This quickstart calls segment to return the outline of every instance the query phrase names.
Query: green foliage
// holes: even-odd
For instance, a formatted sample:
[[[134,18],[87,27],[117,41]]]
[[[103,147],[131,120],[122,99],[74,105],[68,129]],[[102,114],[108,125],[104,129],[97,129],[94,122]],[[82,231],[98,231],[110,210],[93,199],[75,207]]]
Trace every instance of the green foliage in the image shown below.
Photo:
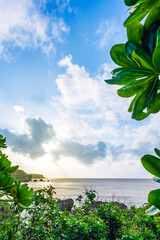
[[[18,166],[11,166],[11,162],[8,159],[8,157],[5,153],[4,155],[0,149],[0,201],[3,202],[14,202],[15,205],[19,205],[23,207],[27,207],[31,205],[35,196],[33,189],[29,189],[27,185],[26,184],[22,185],[20,181],[19,181],[10,174],[13,174],[18,168]],[[0,148],[6,148],[6,140],[1,134],[0,137]]]
[[[138,0],[140,1],[132,0],[125,0],[125,4],[128,6],[131,6],[129,10],[130,15],[124,23],[125,28],[126,27],[130,24],[132,24],[136,21],[140,21],[148,14],[146,21],[148,21],[148,17],[150,18],[148,13],[150,13],[154,9],[160,6],[160,0]]]
[[[145,118],[152,113],[160,112],[160,96],[159,89],[160,91],[159,74],[160,71],[159,66],[159,50],[160,46],[159,39],[159,30],[156,31],[156,39],[152,41],[152,47],[149,39],[147,43],[143,41],[142,36],[142,29],[138,31],[137,23],[136,25],[132,25],[131,30],[128,26],[128,38],[133,41],[129,41],[125,44],[118,44],[112,47],[110,54],[114,62],[120,66],[120,67],[112,71],[112,80],[106,80],[107,83],[112,84],[125,85],[117,91],[118,95],[126,98],[135,96],[134,97],[129,107],[128,111],[132,113],[132,118],[137,120],[141,120]],[[137,31],[135,35],[132,29],[136,27]],[[154,50],[151,58],[150,52],[153,48],[154,44]],[[139,44],[142,41],[146,48]],[[140,37],[137,38],[138,33]],[[141,27],[143,26],[139,23]],[[146,49],[149,49],[147,52]]]
[[[112,79],[106,80],[105,81],[110,84],[124,85],[117,92],[118,95],[126,98],[133,97],[129,107],[128,111],[132,113],[132,118],[136,120],[143,120],[151,114],[156,113],[160,111],[160,0],[124,0],[125,4],[130,7],[129,12],[129,16],[124,23],[124,25],[127,29],[127,33],[128,41],[124,44],[117,44],[111,48],[110,54],[113,61],[120,66],[112,71]],[[158,157],[153,156],[148,154],[142,157],[141,162],[145,169],[152,174],[160,178],[160,150],[154,149]],[[155,215],[160,209],[160,189],[149,192],[148,200],[153,206],[145,212],[149,215]],[[141,20],[146,16],[144,24],[141,24]],[[160,183],[160,179],[154,178],[155,181]]]
[[[90,193],[92,196],[92,192],[87,190],[85,196],[82,196],[85,200],[81,207],[73,206],[73,212],[61,211],[56,197],[55,196],[55,189],[51,185],[46,188],[38,190],[35,200],[33,203],[32,208],[28,208],[21,213],[21,209],[7,203],[0,206],[1,209],[0,214],[0,239],[7,240],[39,240],[43,239],[64,240],[120,240],[124,239],[127,240],[131,239],[138,240],[148,240],[159,239],[160,223],[160,216],[151,217],[145,214],[146,206],[138,209],[133,206],[123,210],[116,205],[111,203],[99,206],[95,209],[86,213],[86,206],[85,202],[90,202]],[[89,199],[86,197],[89,196]]]

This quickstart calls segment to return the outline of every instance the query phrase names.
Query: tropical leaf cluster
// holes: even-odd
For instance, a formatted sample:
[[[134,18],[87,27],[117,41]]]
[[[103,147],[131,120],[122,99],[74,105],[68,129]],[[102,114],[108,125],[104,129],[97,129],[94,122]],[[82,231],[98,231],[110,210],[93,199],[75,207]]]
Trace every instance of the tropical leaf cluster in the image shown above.
[[[129,11],[130,15],[123,25],[127,28],[127,33],[128,41],[124,44],[117,44],[112,47],[110,54],[112,59],[119,67],[112,71],[112,80],[106,80],[107,83],[112,84],[123,85],[117,92],[119,96],[126,98],[133,97],[130,105],[128,111],[132,113],[132,118],[137,120],[141,120],[147,117],[152,113],[156,113],[160,111],[160,82],[159,78],[160,72],[160,1],[126,1],[124,2],[128,5],[136,4],[131,7]],[[143,26],[140,21],[148,14]]]
[[[23,207],[27,207],[31,205],[35,196],[33,189],[28,189],[30,188],[26,185],[28,184],[20,184],[22,183],[12,176],[12,173],[16,171],[17,170],[19,166],[11,166],[11,162],[8,160],[8,156],[5,154],[3,154],[1,150],[0,151],[0,201],[3,202],[14,202],[14,203]],[[6,148],[6,138],[2,138],[4,137],[1,135],[0,136],[0,149],[3,148]]]
[[[112,84],[123,85],[116,93],[120,96],[126,98],[132,97],[132,100],[128,109],[128,111],[132,113],[132,118],[138,120],[142,120],[149,116],[152,113],[156,113],[160,111],[160,0],[124,0],[125,4],[130,7],[128,11],[130,15],[124,23],[124,27],[126,27],[128,40],[125,44],[117,44],[112,47],[110,53],[112,59],[119,67],[112,71],[112,79],[105,80],[107,83]],[[141,160],[142,164],[147,171],[156,176],[153,181],[160,182],[160,150],[155,148],[156,157],[151,155],[144,155]],[[146,211],[148,215],[153,215],[159,212],[160,208],[160,189],[150,191],[148,198],[149,203],[153,205],[151,208]],[[144,24],[141,23],[145,16]]]

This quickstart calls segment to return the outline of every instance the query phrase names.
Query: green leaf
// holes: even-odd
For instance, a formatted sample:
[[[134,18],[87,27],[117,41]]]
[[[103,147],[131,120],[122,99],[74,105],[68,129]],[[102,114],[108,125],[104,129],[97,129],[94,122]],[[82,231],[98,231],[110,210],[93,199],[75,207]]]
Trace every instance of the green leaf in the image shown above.
[[[146,79],[141,79],[143,80],[136,80],[132,82],[131,83],[126,85],[117,91],[117,93],[119,96],[127,98],[130,97],[134,96],[144,85],[146,81]]]
[[[156,189],[158,190],[154,190],[150,192],[148,198],[148,202],[153,205],[159,209],[160,209],[160,189]]]
[[[6,138],[2,138],[4,137],[1,135],[0,136],[0,148],[6,148],[7,147],[5,143],[6,143]]]
[[[127,57],[132,61],[135,61],[139,67],[152,71],[155,71],[154,67],[152,63],[152,60],[149,54],[141,47],[140,46],[129,41],[125,44],[125,49]]]
[[[152,60],[153,64],[155,67],[158,73],[160,74],[160,42],[155,48],[155,49],[153,53]]]
[[[160,211],[157,207],[153,206],[152,207],[145,211],[147,215],[148,215],[152,216],[156,214]]]
[[[152,8],[156,6],[159,6],[160,4],[160,0],[144,0],[143,8],[146,10],[150,10]]]
[[[126,27],[134,21],[137,20],[137,21],[141,21],[147,14],[147,12],[142,9],[143,3],[143,2],[140,4],[139,5],[135,11],[130,15],[124,23],[124,25],[123,23],[124,27]]]
[[[155,21],[160,20],[160,7],[155,7],[153,8],[152,8],[147,17],[144,23],[144,27],[147,31],[148,29],[152,23],[157,22]]]
[[[112,59],[117,65],[127,68],[137,67],[137,65],[129,60],[126,55],[125,50],[125,44],[116,44],[118,45],[114,45],[111,49],[110,54]]]
[[[137,116],[154,101],[156,97],[157,91],[157,81],[156,83],[154,79],[149,85],[145,91],[141,94],[134,104],[132,112],[132,118],[136,118],[136,116]]]
[[[149,114],[154,113],[156,113],[160,111],[160,94],[157,94],[156,98],[153,103],[148,106],[147,111]]]
[[[7,188],[13,185],[14,180],[15,179],[8,174],[8,173],[1,171],[0,174],[0,189],[3,190],[3,188]]]
[[[16,166],[15,166],[5,169],[6,172],[11,173],[15,172],[19,167],[18,165]]]
[[[143,67],[144,69],[148,69],[154,71],[155,70],[152,64],[140,55],[138,55],[133,49],[132,55],[131,53],[132,58],[137,64],[138,65],[140,66],[138,67]]]
[[[156,45],[157,47],[160,43],[160,27],[159,27],[156,34]]]
[[[136,44],[140,44],[143,42],[141,41],[143,34],[143,25],[139,22],[136,20],[135,21],[128,25],[127,28],[127,33],[128,41],[130,41]]]
[[[152,155],[146,154],[148,155],[144,155],[141,159],[142,164],[145,169],[152,174],[158,177],[160,177],[160,159]]]
[[[136,62],[138,66],[144,69],[147,69],[151,71],[155,71],[155,69],[152,63],[152,60],[149,54],[141,47],[140,46],[133,43],[129,41],[125,44],[125,49],[127,57],[131,60]]]
[[[4,154],[0,154],[0,171],[2,171],[8,168],[10,168],[11,164],[12,163],[8,160],[6,155]]]
[[[131,69],[117,68],[120,70],[115,73],[114,74],[112,79],[106,80],[105,81],[109,84],[125,85],[130,83],[136,80],[139,81],[143,78],[144,79],[148,77],[146,76],[150,76],[151,72],[149,71],[145,71],[137,69]]]
[[[124,0],[124,1],[127,6],[131,6],[137,3],[139,0]]]
[[[157,156],[160,158],[160,150],[156,148],[154,150]]]
[[[143,37],[142,40],[142,44],[144,48],[146,51],[147,52],[152,56],[153,53],[156,46],[156,44],[158,37],[158,30],[160,23],[160,19],[159,21],[153,22],[150,26],[148,30],[146,30],[144,29]]]

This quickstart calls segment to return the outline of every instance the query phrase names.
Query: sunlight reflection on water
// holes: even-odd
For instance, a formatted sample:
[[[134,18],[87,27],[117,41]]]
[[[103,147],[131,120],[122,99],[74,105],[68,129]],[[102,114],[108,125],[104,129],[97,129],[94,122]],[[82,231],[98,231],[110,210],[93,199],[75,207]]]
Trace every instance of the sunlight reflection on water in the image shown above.
[[[29,186],[34,188],[36,190],[52,184],[55,188],[56,193],[56,197],[64,199],[67,198],[71,198],[75,200],[78,196],[84,194],[85,188],[90,189],[96,190],[97,194],[97,200],[104,201],[117,201],[122,202],[129,206],[130,205],[140,206],[147,201],[148,193],[154,189],[159,188],[159,184],[152,181],[152,179],[55,179],[48,182],[29,182]]]

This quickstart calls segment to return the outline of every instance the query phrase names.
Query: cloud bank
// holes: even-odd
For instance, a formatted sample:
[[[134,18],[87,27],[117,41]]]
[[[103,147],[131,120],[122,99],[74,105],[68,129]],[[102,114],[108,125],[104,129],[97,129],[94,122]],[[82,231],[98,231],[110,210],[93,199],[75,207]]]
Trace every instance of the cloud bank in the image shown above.
[[[35,159],[39,157],[43,156],[47,153],[43,147],[43,143],[46,143],[54,137],[55,133],[52,125],[45,123],[45,121],[40,118],[39,119],[31,118],[27,118],[25,122],[29,129],[29,133],[27,134],[17,134],[10,131],[6,129],[5,130],[1,129],[0,130],[1,134],[3,134],[6,138],[7,136],[7,143],[11,148],[13,152],[17,152],[22,154],[24,155],[28,155],[30,158]]]
[[[72,157],[79,160],[82,163],[86,165],[90,165],[94,163],[97,160],[104,159],[106,155],[106,144],[103,142],[99,142],[96,144],[83,144],[76,142],[65,142],[60,145],[59,149],[51,153],[57,161],[59,158],[64,156],[67,157]]]

